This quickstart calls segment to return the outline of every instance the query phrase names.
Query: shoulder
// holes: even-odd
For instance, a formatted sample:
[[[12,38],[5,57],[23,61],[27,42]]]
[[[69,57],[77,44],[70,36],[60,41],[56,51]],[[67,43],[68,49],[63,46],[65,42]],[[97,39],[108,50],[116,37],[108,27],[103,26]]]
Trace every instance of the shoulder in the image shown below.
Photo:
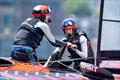
[[[87,42],[87,38],[83,35],[81,35],[80,38],[80,43]]]
[[[28,21],[32,20],[32,18],[27,18],[26,21]]]
[[[47,24],[40,21],[36,23],[35,27],[38,27],[42,29],[49,29],[49,26]]]
[[[86,33],[83,31],[79,31],[78,29],[77,33],[81,36],[81,35],[85,35]]]
[[[26,19],[21,23],[24,24],[31,24],[36,21],[32,18],[28,18]]]
[[[28,18],[23,21],[25,22],[29,22],[34,20],[32,18]]]
[[[24,20],[21,24],[21,26],[25,24],[29,25],[28,24],[28,22],[32,20],[32,18],[28,18]]]
[[[82,36],[81,34],[80,39],[83,40],[87,39],[83,34]]]
[[[86,34],[84,31],[79,31],[77,32],[79,35],[81,40],[83,40],[87,39]]]

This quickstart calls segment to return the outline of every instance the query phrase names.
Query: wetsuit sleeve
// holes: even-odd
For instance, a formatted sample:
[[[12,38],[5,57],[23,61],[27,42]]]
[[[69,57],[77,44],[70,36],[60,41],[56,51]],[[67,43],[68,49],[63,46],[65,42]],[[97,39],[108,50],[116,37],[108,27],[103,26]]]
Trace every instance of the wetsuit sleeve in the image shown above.
[[[57,47],[66,46],[67,44],[59,41],[55,39],[50,30],[49,26],[47,24],[40,22],[38,22],[35,27],[39,27],[43,32],[45,35],[45,36],[52,45]]]
[[[80,35],[80,41],[81,47],[81,51],[77,49],[75,49],[75,52],[81,57],[85,59],[88,57],[88,50],[87,41],[86,37],[82,35],[81,37]]]
[[[52,61],[56,60],[60,60],[62,57],[64,53],[66,47],[64,46],[60,47],[56,47],[56,49],[54,50],[52,55],[51,58]]]
[[[59,47],[56,47],[53,53],[53,54],[59,52],[61,52],[63,50],[63,46]],[[64,39],[66,38],[63,38],[59,41],[64,42]],[[64,45],[64,47],[65,47],[65,46]]]
[[[52,55],[51,54],[51,59],[52,61],[56,60],[60,60],[62,57],[63,53],[60,53],[63,51],[63,47],[57,47],[54,51]]]

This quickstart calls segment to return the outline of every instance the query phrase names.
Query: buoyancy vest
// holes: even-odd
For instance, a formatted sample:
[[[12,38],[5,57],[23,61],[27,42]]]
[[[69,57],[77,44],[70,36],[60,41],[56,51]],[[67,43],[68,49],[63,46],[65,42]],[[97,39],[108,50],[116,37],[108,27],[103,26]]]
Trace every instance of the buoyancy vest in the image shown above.
[[[37,23],[36,22],[34,19],[30,18],[29,18],[25,20],[21,25],[16,36],[14,40],[13,45],[22,45],[32,47],[34,49],[38,47],[39,46],[44,34],[42,30],[40,28],[36,28],[33,26]]]

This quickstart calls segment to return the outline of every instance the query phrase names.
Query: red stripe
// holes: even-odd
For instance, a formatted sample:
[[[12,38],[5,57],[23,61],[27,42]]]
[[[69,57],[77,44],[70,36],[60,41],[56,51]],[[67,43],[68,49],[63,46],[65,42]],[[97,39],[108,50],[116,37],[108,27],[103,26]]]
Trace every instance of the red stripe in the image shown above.
[[[69,26],[62,29],[65,29],[63,30],[72,29],[76,29],[76,27],[74,26]]]
[[[36,17],[39,17],[43,15],[44,14],[32,14]]]
[[[46,14],[39,14],[35,13],[37,14],[32,14],[36,17],[44,16],[48,15],[48,13]]]

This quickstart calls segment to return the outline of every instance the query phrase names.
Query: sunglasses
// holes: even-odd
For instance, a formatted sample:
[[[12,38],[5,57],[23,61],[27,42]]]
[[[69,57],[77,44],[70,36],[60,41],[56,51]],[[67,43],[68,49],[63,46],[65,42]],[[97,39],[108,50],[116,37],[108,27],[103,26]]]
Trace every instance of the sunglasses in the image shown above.
[[[67,20],[69,21],[65,21],[62,23],[62,27],[66,27],[75,25],[75,23],[71,20]]]

